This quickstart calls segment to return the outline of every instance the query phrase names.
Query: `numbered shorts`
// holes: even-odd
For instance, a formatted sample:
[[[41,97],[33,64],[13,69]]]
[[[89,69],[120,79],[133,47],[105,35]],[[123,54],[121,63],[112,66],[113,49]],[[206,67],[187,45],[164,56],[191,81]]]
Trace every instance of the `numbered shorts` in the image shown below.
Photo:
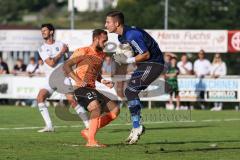
[[[79,88],[74,91],[75,93],[75,95],[79,104],[81,105],[87,110],[88,105],[92,102],[92,101],[97,100],[99,101],[102,107],[106,106],[106,105],[110,100],[109,98],[105,96],[101,93],[96,90],[96,89],[84,87],[81,87]]]

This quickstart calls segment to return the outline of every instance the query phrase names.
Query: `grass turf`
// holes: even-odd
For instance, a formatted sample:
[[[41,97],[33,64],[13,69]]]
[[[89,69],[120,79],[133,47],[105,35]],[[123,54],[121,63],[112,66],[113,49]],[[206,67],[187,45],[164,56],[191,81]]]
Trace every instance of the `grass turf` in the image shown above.
[[[97,139],[101,142],[109,146],[106,148],[85,148],[85,142],[79,133],[83,127],[81,122],[71,115],[66,115],[62,112],[53,108],[50,108],[52,118],[54,123],[57,127],[55,133],[37,133],[38,127],[43,126],[43,121],[37,108],[6,106],[0,106],[0,159],[3,160],[61,160],[116,160],[160,160],[173,160],[177,159],[188,160],[211,160],[215,159],[228,160],[239,160],[240,154],[240,112],[232,111],[211,112],[207,111],[166,111],[161,109],[143,110],[143,114],[146,131],[137,145],[127,145],[122,142],[128,136],[130,127],[129,115],[127,109],[122,109],[120,116],[113,124],[102,129],[97,135]]]

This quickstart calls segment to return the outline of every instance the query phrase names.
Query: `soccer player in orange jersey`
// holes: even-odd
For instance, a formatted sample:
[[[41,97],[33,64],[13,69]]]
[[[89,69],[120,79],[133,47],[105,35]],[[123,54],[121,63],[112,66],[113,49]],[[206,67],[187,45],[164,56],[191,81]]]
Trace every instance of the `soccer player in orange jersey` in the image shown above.
[[[119,107],[112,101],[107,97],[100,93],[95,89],[95,81],[97,80],[110,88],[112,88],[114,84],[110,81],[103,79],[100,74],[103,61],[104,61],[105,54],[103,50],[108,39],[107,32],[101,29],[95,29],[92,36],[93,38],[92,44],[90,46],[77,49],[70,58],[70,59],[65,62],[64,66],[64,70],[67,76],[71,77],[76,83],[76,88],[74,92],[77,99],[79,103],[83,106],[87,106],[86,108],[90,113],[90,122],[89,129],[84,129],[81,133],[83,137],[87,140],[86,147],[101,147],[106,146],[99,143],[95,140],[95,136],[99,128],[104,127],[117,117],[120,111]],[[76,64],[76,69],[73,70],[72,67]]]

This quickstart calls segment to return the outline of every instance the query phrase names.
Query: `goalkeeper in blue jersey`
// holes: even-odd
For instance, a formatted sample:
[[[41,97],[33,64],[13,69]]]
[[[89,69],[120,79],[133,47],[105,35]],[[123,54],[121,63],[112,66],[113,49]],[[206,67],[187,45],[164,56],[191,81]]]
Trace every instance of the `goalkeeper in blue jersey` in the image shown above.
[[[144,126],[140,123],[141,115],[141,111],[142,105],[139,98],[138,94],[143,90],[147,88],[152,82],[158,78],[163,70],[164,62],[163,55],[157,43],[148,33],[141,29],[136,27],[131,27],[124,25],[124,16],[122,12],[118,11],[112,11],[107,14],[106,18],[105,27],[110,33],[114,33],[118,34],[118,39],[121,44],[126,43],[130,44],[134,53],[134,57],[128,57],[123,54],[115,54],[114,57],[115,61],[120,64],[126,64],[137,63],[137,68],[132,74],[129,82],[125,91],[125,95],[128,101],[128,106],[131,116],[132,123],[133,127],[128,138],[126,140],[129,144],[133,144],[137,142],[144,131]]]

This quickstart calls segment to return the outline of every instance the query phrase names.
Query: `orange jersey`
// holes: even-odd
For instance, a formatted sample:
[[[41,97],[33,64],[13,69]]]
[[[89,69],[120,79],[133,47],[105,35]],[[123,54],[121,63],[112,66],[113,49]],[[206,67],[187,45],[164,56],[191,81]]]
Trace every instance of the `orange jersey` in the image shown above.
[[[85,48],[80,48],[74,51],[73,56],[72,54],[71,59],[74,58],[79,58],[79,61],[76,66],[76,69],[74,69],[76,75],[87,84],[87,87],[95,88],[95,82],[101,73],[102,64],[106,55],[103,51],[95,51],[93,48],[89,47],[83,47]],[[79,86],[83,83],[81,82],[76,82],[76,85]]]

